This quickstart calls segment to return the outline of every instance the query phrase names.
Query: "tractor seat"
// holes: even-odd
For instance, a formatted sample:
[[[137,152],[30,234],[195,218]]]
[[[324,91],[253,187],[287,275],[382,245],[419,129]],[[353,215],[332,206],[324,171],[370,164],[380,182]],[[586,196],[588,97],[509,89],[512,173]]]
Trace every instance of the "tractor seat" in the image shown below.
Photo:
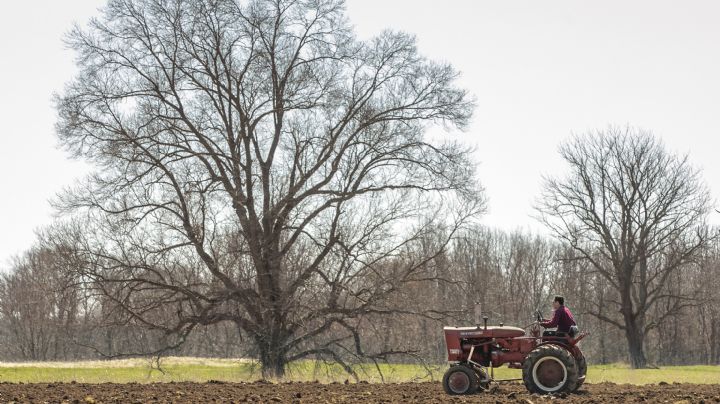
[[[543,332],[543,337],[564,337],[562,338],[569,337],[574,338],[579,332],[579,330],[577,326],[571,326],[570,331],[568,333],[555,330],[547,330]]]

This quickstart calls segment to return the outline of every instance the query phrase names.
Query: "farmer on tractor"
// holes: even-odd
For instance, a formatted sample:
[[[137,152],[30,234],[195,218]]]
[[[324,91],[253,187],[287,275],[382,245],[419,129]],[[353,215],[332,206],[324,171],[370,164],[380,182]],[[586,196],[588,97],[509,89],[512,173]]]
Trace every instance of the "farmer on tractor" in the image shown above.
[[[556,335],[566,334],[572,337],[576,334],[578,330],[572,314],[568,308],[564,304],[564,296],[555,296],[553,302],[554,314],[552,319],[540,322],[540,325],[545,328],[552,328],[557,327]]]

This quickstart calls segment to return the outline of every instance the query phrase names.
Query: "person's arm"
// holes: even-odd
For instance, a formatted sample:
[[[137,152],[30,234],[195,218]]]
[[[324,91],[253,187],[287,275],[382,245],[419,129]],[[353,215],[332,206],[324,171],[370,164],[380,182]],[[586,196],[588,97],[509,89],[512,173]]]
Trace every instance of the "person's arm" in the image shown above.
[[[545,328],[550,328],[557,327],[560,317],[561,313],[561,309],[559,309],[555,310],[552,320],[546,321],[541,322],[541,325]]]

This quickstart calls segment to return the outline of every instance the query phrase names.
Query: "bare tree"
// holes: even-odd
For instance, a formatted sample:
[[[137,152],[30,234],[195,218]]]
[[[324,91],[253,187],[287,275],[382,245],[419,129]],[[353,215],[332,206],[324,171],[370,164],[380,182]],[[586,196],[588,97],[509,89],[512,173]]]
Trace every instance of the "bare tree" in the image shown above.
[[[405,252],[435,225],[446,225],[448,240],[465,220],[482,210],[483,204],[467,149],[452,141],[426,141],[425,128],[432,124],[463,129],[474,108],[465,91],[453,85],[458,74],[450,65],[429,61],[418,54],[413,36],[387,31],[364,43],[353,36],[341,0],[200,0],[110,0],[101,17],[69,34],[68,45],[77,52],[79,73],[58,99],[60,142],[75,155],[96,164],[97,173],[57,202],[60,208],[86,214],[87,225],[76,249],[86,257],[82,278],[94,283],[131,321],[166,333],[168,346],[178,345],[195,326],[231,321],[254,342],[265,375],[282,375],[287,361],[320,354],[339,360],[345,341],[357,341],[355,322],[362,315],[390,313],[381,303],[439,250],[421,259]],[[360,345],[352,343],[349,348],[361,354]],[[338,338],[321,338],[332,331]]]
[[[607,299],[622,315],[621,322],[605,314],[600,307],[590,313],[623,330],[626,336],[631,364],[635,368],[645,367],[647,362],[643,346],[646,334],[669,316],[687,306],[698,303],[701,296],[675,293],[666,285],[676,274],[697,258],[712,237],[704,223],[711,206],[711,199],[698,170],[689,163],[687,156],[680,156],[666,151],[664,145],[649,132],[628,128],[610,128],[604,131],[577,136],[561,146],[559,151],[571,170],[565,178],[546,178],[542,197],[537,206],[541,219],[558,237],[567,242],[578,252],[580,258],[590,263],[591,271],[600,275],[618,292],[619,300]],[[652,307],[662,307],[659,316],[650,316]]]

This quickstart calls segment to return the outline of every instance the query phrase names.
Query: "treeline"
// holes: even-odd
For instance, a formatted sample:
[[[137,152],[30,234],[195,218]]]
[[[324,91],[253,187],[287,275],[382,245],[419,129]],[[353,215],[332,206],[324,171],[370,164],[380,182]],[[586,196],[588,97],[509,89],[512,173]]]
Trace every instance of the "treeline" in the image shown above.
[[[479,303],[492,324],[502,323],[521,327],[529,324],[538,308],[548,317],[553,294],[564,295],[581,328],[592,333],[581,345],[591,364],[628,361],[625,334],[611,322],[622,324],[621,314],[613,308],[618,299],[617,292],[585,262],[578,260],[572,248],[545,237],[524,232],[507,232],[476,226],[458,233],[442,253],[423,264],[414,281],[403,283],[386,305],[396,308],[395,313],[370,316],[357,326],[362,351],[376,352],[373,360],[443,362],[446,354],[442,330],[443,325],[473,325],[474,303]],[[149,347],[168,347],[167,335],[160,330],[137,323],[97,289],[98,285],[79,278],[75,251],[63,249],[41,237],[37,246],[16,259],[0,282],[0,361],[74,360],[119,357],[147,354]],[[720,364],[720,244],[716,241],[697,261],[674,273],[663,294],[678,298],[656,308],[647,317],[655,323],[646,336],[646,354],[651,365]],[[245,334],[231,321],[196,328],[177,346],[162,350],[158,354],[214,357],[257,357],[257,352]],[[434,250],[448,236],[436,228],[435,237],[424,238],[425,249]],[[348,349],[345,359],[358,354]]]
[[[70,266],[75,263],[72,251],[44,245],[39,245],[14,260],[10,269],[3,274],[0,283],[0,361],[69,361],[87,359],[104,359],[145,355],[150,347],[165,343],[161,334],[133,322],[117,310],[118,306],[105,296],[99,294],[96,283],[89,283],[77,276],[79,270]],[[166,351],[179,355],[218,357],[239,357],[245,354],[243,340],[238,338],[238,331],[230,324],[224,323],[196,330],[181,348]]]
[[[581,344],[591,363],[629,362],[625,331],[614,324],[623,325],[622,316],[618,309],[618,292],[586,262],[577,259],[574,249],[546,238],[519,232],[508,233],[476,227],[454,242],[453,249],[444,260],[434,262],[433,270],[453,282],[440,282],[416,291],[414,305],[429,304],[449,310],[456,308],[463,309],[456,324],[473,324],[473,303],[480,302],[491,323],[503,322],[508,325],[524,326],[532,322],[532,312],[538,307],[548,318],[553,294],[564,295],[581,328],[592,333]],[[651,325],[645,337],[646,354],[650,365],[720,364],[720,243],[716,241],[697,261],[672,274],[672,278],[665,286],[662,294],[668,298],[647,314]],[[429,339],[433,342],[425,347],[438,362],[444,358],[444,344],[439,326],[428,330],[426,321],[415,322],[412,331],[398,334],[398,338],[406,338],[419,346]],[[449,325],[453,320],[444,320]]]

